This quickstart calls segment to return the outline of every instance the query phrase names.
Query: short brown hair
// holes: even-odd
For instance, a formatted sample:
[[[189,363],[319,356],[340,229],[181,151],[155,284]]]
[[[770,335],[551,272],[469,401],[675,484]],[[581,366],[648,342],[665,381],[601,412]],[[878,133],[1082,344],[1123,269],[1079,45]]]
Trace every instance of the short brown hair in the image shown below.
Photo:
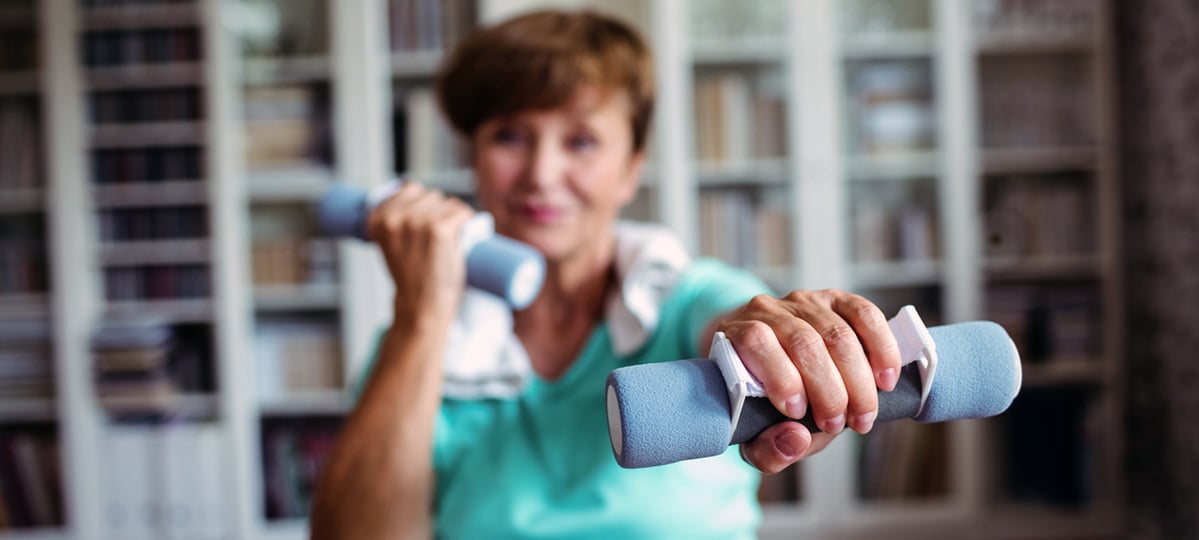
[[[654,100],[653,72],[651,55],[642,37],[628,24],[616,18],[588,11],[572,12],[547,10],[530,13],[475,31],[458,44],[437,74],[436,89],[439,103],[449,122],[460,134],[469,137],[487,120],[527,110],[547,110],[567,105],[583,85],[596,85],[606,95],[613,91],[626,91],[630,100],[634,152],[645,147]]]

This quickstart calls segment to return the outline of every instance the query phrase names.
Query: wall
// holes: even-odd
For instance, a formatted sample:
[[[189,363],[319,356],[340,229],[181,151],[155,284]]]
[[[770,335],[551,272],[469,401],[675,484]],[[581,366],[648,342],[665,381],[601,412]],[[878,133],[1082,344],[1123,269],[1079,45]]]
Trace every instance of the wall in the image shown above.
[[[1113,1],[1116,22],[1121,162],[1120,176],[1124,184],[1123,203],[1127,322],[1126,471],[1129,536],[1136,538],[1194,538],[1199,532],[1199,402],[1199,224],[1199,3],[1192,0]]]

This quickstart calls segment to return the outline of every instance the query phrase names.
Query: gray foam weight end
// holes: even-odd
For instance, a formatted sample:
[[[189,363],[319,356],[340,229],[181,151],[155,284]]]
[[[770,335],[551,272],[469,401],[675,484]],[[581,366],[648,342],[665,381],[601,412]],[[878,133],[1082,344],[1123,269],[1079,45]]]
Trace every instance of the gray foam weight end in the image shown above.
[[[709,359],[696,359],[625,367],[612,371],[608,377],[609,425],[614,454],[622,468],[648,467],[720,454],[728,447],[731,435],[730,410],[723,378],[716,364]]]
[[[503,298],[515,309],[522,309],[532,302],[540,290],[544,277],[545,258],[535,249],[523,243],[501,236],[493,236],[474,245],[466,259],[468,281],[470,285]]]
[[[338,182],[331,186],[322,197],[317,206],[317,219],[321,229],[325,234],[333,236],[351,236],[366,240],[365,222],[367,215],[366,203],[367,193],[363,190],[352,187],[344,183]]]
[[[1005,330],[997,323],[986,321],[974,321],[928,328],[940,359],[925,408],[915,420],[921,422],[936,422],[966,418],[982,418],[996,415],[1006,410],[1020,390],[1022,376],[1018,351]]]

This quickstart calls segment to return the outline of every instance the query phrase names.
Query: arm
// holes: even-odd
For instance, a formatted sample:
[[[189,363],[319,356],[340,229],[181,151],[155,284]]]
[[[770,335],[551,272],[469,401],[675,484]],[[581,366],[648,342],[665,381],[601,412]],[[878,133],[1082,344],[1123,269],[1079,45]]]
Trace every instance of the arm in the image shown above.
[[[384,339],[372,374],[358,403],[345,424],[318,484],[312,511],[311,526],[313,539],[396,538],[428,538],[432,536],[431,515],[435,481],[432,463],[433,428],[440,401],[441,362],[449,330],[462,293],[465,269],[457,242],[458,231],[471,214],[465,204],[408,182],[397,194],[377,208],[369,218],[368,230],[383,252],[396,287],[393,323]]]
[[[783,422],[772,426],[742,448],[742,455],[752,464],[764,472],[773,473],[823,449],[846,426],[860,433],[866,433],[872,428],[877,411],[877,388],[889,391],[895,387],[900,362],[898,347],[882,312],[873,304],[859,296],[836,290],[795,291],[780,299],[760,294],[741,308],[710,324],[701,337],[700,350],[707,350],[716,331],[723,331],[732,343],[748,369],[762,382],[768,396],[778,410],[794,418],[803,417],[809,406],[822,432],[813,434],[797,422]]]

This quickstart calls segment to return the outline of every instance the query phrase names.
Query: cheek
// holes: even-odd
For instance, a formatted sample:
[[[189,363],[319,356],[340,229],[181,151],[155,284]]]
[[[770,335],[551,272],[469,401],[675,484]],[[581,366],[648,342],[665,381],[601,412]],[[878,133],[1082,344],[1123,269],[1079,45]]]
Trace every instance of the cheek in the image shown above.
[[[473,166],[477,192],[483,197],[508,192],[519,176],[520,164],[511,153],[504,152],[493,149],[485,149],[475,152]]]
[[[605,210],[618,213],[620,208],[629,202],[631,194],[636,192],[630,189],[631,182],[628,177],[629,173],[625,161],[619,156],[610,156],[598,167],[590,172],[590,181],[580,189],[586,199],[597,205],[603,206]]]

